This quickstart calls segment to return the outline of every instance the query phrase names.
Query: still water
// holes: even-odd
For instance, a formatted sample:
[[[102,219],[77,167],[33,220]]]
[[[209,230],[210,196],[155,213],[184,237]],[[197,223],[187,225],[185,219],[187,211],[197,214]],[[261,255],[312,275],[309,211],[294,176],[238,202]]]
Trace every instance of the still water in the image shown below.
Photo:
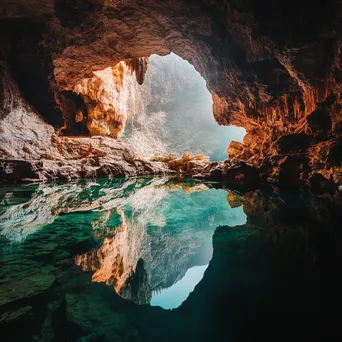
[[[324,336],[337,336],[333,326],[339,322],[334,307],[340,298],[334,291],[336,284],[334,269],[340,265],[339,234],[332,230],[341,214],[335,203],[328,198],[318,199],[292,193],[281,196],[274,190],[263,192],[259,190],[242,194],[191,181],[182,182],[164,178],[140,179],[89,180],[65,184],[20,185],[0,187],[0,304],[1,308],[0,331],[7,341],[233,341],[261,337],[317,337],[318,323],[321,328],[327,318],[331,326]],[[329,288],[330,293],[321,293],[324,288]]]

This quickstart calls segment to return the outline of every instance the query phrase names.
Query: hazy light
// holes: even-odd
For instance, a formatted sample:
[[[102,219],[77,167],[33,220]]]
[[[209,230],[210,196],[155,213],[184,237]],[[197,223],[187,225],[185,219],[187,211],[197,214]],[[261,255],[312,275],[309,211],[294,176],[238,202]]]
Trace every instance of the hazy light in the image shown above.
[[[131,100],[129,118],[123,138],[130,143],[137,153],[146,155],[163,154],[174,152],[181,154],[187,151],[194,153],[202,153],[209,156],[211,160],[222,160],[227,158],[226,150],[231,140],[241,141],[246,133],[244,129],[232,126],[219,126],[213,117],[212,108],[212,97],[206,86],[206,82],[191,64],[174,54],[165,56],[151,55],[144,84],[136,89]]]

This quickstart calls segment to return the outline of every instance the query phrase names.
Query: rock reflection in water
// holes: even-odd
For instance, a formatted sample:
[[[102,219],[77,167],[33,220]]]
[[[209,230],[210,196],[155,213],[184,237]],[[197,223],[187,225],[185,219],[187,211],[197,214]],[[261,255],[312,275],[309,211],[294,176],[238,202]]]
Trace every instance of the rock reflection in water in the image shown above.
[[[203,184],[190,186],[186,184],[168,184],[159,181],[136,191],[117,207],[111,211],[105,212],[105,220],[100,223],[96,222],[93,226],[101,226],[106,235],[100,248],[92,250],[81,255],[76,256],[75,261],[83,271],[93,272],[92,278],[93,282],[104,282],[108,285],[112,285],[117,293],[122,297],[133,301],[139,304],[146,304],[159,305],[166,308],[174,308],[179,306],[186,298],[203,276],[204,271],[212,257],[212,236],[217,227],[224,224],[233,226],[243,224],[247,221],[241,206],[232,210],[226,200],[226,191],[210,189]],[[109,217],[117,215],[120,219],[120,223],[116,226],[105,225],[106,220],[113,222]],[[202,274],[187,271],[196,266],[201,266]]]
[[[101,212],[101,217],[94,222],[94,228],[99,224],[105,225],[106,217],[110,213],[105,210],[110,210],[129,201],[130,196],[139,189],[145,187],[150,188],[166,182],[166,179],[133,179],[129,180],[119,179],[111,180],[81,181],[65,184],[59,184],[53,183],[47,184],[43,183],[38,186],[30,186],[31,192],[31,198],[23,202],[16,203],[17,198],[15,194],[18,193],[17,187],[5,187],[0,189],[4,194],[4,198],[0,204],[0,233],[13,242],[22,243],[30,235],[34,233],[45,225],[51,224],[61,214],[89,212]],[[22,185],[22,192],[27,193],[28,191]],[[11,188],[16,189],[12,193]],[[154,201],[149,204],[153,206]],[[158,196],[162,196],[161,192]]]
[[[319,196],[273,188],[265,188],[246,193],[211,189],[199,184],[177,183],[162,179],[118,179],[77,182],[70,184],[44,184],[32,186],[7,186],[0,189],[0,334],[8,341],[138,341],[142,342],[291,340],[316,341],[321,339],[322,333],[330,341],[341,340],[340,317],[342,298],[341,292],[342,236],[340,226],[342,219],[341,195]],[[81,265],[90,271],[85,273],[75,262],[75,256],[95,263]],[[120,295],[131,300],[122,299],[113,289],[120,285]],[[187,296],[186,300],[175,310],[162,309],[176,307]],[[104,280],[91,281],[95,274]],[[112,268],[114,264],[116,274],[110,279]],[[145,303],[150,301],[150,305],[138,305],[134,303]],[[106,254],[110,247],[114,254]],[[193,284],[199,281],[192,292]]]
[[[92,278],[93,282],[103,282],[114,287],[115,291],[122,297],[139,304],[155,304],[170,308],[178,307],[187,297],[201,278],[189,274],[184,278],[188,270],[196,266],[207,267],[212,256],[212,237],[216,228],[221,225],[240,225],[247,221],[241,206],[232,209],[226,199],[226,191],[213,189],[203,184],[191,182],[175,182],[167,178],[155,178],[153,179],[122,179],[87,181],[81,181],[65,184],[43,184],[21,188],[26,194],[25,200],[18,200],[18,188],[3,188],[4,195],[1,201],[0,216],[0,234],[10,241],[17,243],[24,243],[28,237],[35,234],[44,227],[64,220],[66,224],[85,232],[91,227],[91,233],[98,247],[75,257],[75,262],[84,271],[93,272]],[[180,288],[184,289],[170,302],[168,294]],[[160,298],[165,298],[165,306]],[[164,289],[169,290],[160,296]],[[176,289],[171,288],[178,283]]]

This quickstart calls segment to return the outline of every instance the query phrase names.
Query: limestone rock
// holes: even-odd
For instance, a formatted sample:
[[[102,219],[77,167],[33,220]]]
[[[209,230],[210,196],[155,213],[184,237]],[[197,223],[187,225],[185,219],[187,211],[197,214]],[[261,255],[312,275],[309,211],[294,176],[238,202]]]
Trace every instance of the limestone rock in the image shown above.
[[[299,154],[297,155],[291,155],[287,156],[280,162],[279,167],[279,184],[286,186],[300,186],[304,181],[307,177],[308,171],[309,173],[309,168],[307,156]]]
[[[127,145],[111,138],[63,138],[55,137],[50,147],[51,151],[49,155],[42,154],[40,159],[33,159],[29,153],[27,156],[27,161],[10,159],[0,160],[0,183],[5,183],[29,181],[47,181],[62,180],[67,181],[78,178],[115,177],[123,177],[143,175],[162,175],[170,172],[167,164],[160,162],[154,162],[135,156]],[[16,151],[11,151],[13,156],[17,156]]]
[[[332,165],[341,166],[342,164],[342,138],[339,138],[339,139],[332,141],[332,144],[329,151],[327,158],[327,162]]]
[[[284,154],[284,153],[297,152],[305,151],[309,146],[312,139],[311,137],[303,133],[293,133],[295,134],[286,135],[279,138],[277,142],[276,142],[279,153]]]
[[[226,168],[223,172],[223,177],[225,182],[227,183],[243,185],[256,185],[259,183],[259,179],[258,170],[254,167],[247,164],[243,162],[241,162],[234,166],[235,167],[230,167]]]
[[[310,114],[308,115],[307,120],[308,123],[312,132],[317,135],[321,138],[327,138],[332,128],[332,122],[329,111],[325,108],[321,108],[323,109],[317,109]]]
[[[234,159],[233,158],[238,156],[243,152],[244,146],[242,143],[234,141],[232,141],[227,149],[228,155],[230,159]]]

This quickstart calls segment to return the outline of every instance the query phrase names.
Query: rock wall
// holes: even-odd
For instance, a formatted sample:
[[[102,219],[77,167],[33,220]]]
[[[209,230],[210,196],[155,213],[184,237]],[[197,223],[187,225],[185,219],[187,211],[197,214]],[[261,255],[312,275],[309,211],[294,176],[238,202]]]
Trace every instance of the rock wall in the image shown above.
[[[120,138],[123,134],[129,110],[128,107],[130,98],[137,84],[142,84],[147,68],[147,58],[136,58],[121,62],[116,65],[94,73],[93,77],[84,79],[74,87],[73,92],[79,95],[84,102],[87,110],[87,116],[84,120],[90,135],[110,136],[116,138]],[[74,117],[76,117],[76,111]]]
[[[36,181],[52,181],[60,180],[69,181],[76,178],[117,177],[122,177],[144,175],[158,175],[172,172],[164,162],[152,162],[147,159],[137,156],[126,143],[107,137],[68,137],[58,136],[52,126],[28,104],[8,69],[6,64],[0,62],[1,84],[1,99],[2,109],[0,113],[0,184],[5,183]],[[64,115],[68,115],[76,110],[74,98],[76,94],[71,92],[64,92],[62,106]],[[73,120],[68,121],[76,125]]]
[[[2,59],[9,63],[12,70],[21,69],[15,76],[25,95],[44,117],[53,117],[52,113],[57,113],[51,95],[65,91],[71,91],[86,78],[91,78],[94,71],[103,70],[129,58],[147,57],[154,53],[164,55],[171,51],[192,63],[206,80],[208,88],[212,94],[214,114],[218,123],[226,125],[232,124],[246,128],[247,133],[241,157],[249,164],[259,168],[263,179],[283,183],[297,184],[314,177],[337,183],[341,181],[341,109],[340,89],[341,79],[340,60],[342,3],[336,0],[314,1],[232,0],[228,1],[152,0],[106,1],[102,0],[70,1],[63,0],[47,1],[42,5],[36,1],[15,0],[2,2],[0,9],[1,28],[7,30],[11,39],[2,41]],[[144,62],[135,60],[131,67],[136,71],[138,82],[143,82],[142,71],[145,67]],[[25,81],[33,73],[37,82],[29,82],[33,89],[37,87],[37,92],[31,90]],[[42,86],[42,80],[48,83],[48,87]],[[290,150],[283,146],[289,145],[294,147]],[[100,116],[95,108],[95,117]]]

